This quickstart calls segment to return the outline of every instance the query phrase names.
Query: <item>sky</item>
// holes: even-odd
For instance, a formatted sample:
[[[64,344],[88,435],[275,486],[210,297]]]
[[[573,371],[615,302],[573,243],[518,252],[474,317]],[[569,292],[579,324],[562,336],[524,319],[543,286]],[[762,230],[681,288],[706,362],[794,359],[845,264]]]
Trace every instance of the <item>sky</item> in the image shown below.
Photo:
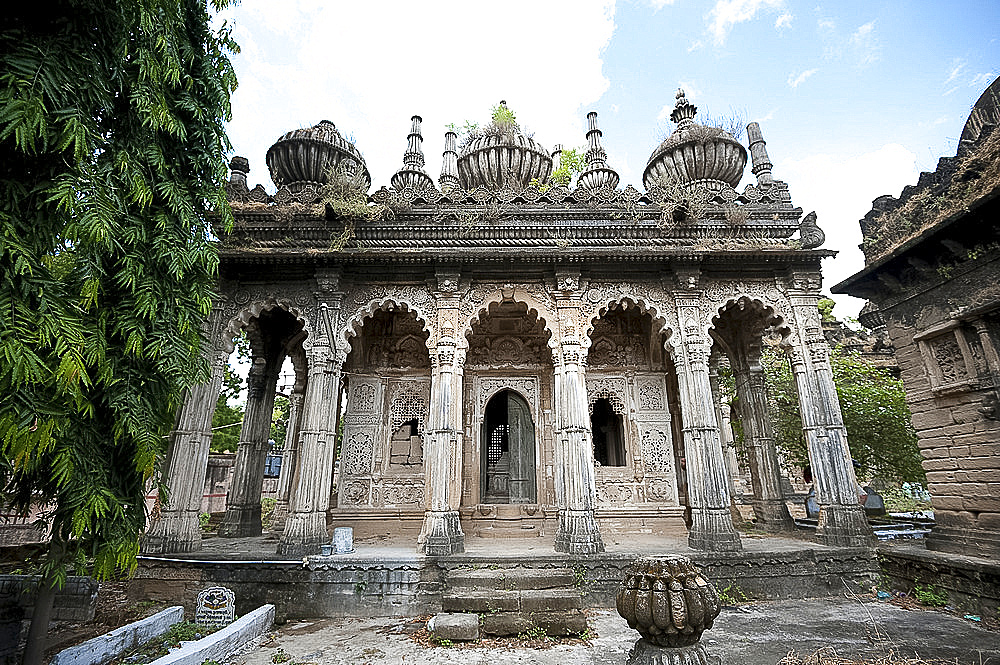
[[[587,112],[596,110],[609,165],[620,173],[622,187],[632,184],[642,191],[641,175],[651,151],[674,129],[668,117],[679,86],[699,109],[699,116],[759,122],[777,178],[789,184],[793,204],[816,211],[829,248],[840,253],[824,262],[824,290],[864,267],[858,222],[878,195],[896,195],[943,156],[954,156],[965,119],[979,95],[1000,73],[1000,3],[995,0],[916,1],[844,0],[804,3],[791,0],[506,0],[501,3],[442,0],[320,3],[297,0],[244,0],[215,18],[230,25],[242,52],[231,57],[239,80],[228,130],[234,153],[250,159],[250,182],[274,191],[265,162],[266,150],[285,132],[329,120],[363,152],[377,190],[401,167],[412,114],[422,115],[426,171],[437,181],[446,124],[488,123],[491,108],[504,99],[524,128],[545,147],[584,145]],[[855,316],[864,302],[838,295],[837,316]],[[739,190],[754,180],[748,167]]]

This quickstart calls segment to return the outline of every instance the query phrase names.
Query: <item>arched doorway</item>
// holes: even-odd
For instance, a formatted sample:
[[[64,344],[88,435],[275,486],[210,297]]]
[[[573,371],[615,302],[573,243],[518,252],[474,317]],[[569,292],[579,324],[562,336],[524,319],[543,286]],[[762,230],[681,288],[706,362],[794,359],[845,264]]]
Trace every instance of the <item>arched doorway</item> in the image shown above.
[[[538,500],[535,470],[535,436],[533,419],[527,401],[515,391],[503,390],[492,397],[487,404],[484,413],[481,441],[481,503],[509,504],[534,503]]]

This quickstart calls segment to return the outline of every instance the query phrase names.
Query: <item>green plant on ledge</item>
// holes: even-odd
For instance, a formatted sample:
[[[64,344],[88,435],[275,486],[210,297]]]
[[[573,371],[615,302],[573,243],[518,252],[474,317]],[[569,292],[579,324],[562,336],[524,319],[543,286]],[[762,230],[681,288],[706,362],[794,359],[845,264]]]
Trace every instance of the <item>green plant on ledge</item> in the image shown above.
[[[914,597],[923,604],[932,607],[942,607],[948,604],[948,596],[947,591],[932,584],[916,584],[914,591]]]

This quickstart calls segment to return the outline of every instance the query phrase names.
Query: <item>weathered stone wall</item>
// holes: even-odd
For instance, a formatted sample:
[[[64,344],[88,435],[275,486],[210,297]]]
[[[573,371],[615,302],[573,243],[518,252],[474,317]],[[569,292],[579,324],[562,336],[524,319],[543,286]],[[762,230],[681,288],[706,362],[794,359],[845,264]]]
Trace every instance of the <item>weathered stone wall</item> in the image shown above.
[[[928,548],[994,558],[1000,557],[1000,422],[996,408],[997,377],[989,365],[989,355],[995,352],[997,312],[987,312],[964,318],[952,317],[958,303],[967,303],[983,284],[995,283],[1000,260],[996,255],[979,260],[959,278],[934,280],[938,282],[915,297],[882,308],[897,357],[921,451],[937,524],[928,542]]]
[[[614,594],[623,578],[625,568],[636,556],[627,554],[577,557],[554,554],[533,556],[530,561],[470,555],[455,555],[445,558],[403,557],[382,557],[367,559],[312,558],[308,563],[223,563],[142,558],[129,590],[132,597],[184,605],[190,611],[199,590],[212,585],[224,585],[236,594],[236,610],[239,615],[268,602],[276,605],[278,622],[290,619],[344,616],[398,616],[440,611],[447,571],[457,568],[493,567],[574,568],[587,607],[614,607]],[[698,553],[691,558],[719,588],[733,595],[759,599],[803,598],[842,594],[846,589],[856,590],[870,588],[878,578],[878,564],[873,551],[865,548],[808,548],[792,552]]]
[[[911,593],[917,585],[931,586],[935,591],[946,593],[948,604],[963,611],[986,617],[995,617],[1000,607],[1000,564],[967,557],[962,557],[925,550],[917,547],[881,547],[879,555],[883,574],[890,580],[892,588]]]

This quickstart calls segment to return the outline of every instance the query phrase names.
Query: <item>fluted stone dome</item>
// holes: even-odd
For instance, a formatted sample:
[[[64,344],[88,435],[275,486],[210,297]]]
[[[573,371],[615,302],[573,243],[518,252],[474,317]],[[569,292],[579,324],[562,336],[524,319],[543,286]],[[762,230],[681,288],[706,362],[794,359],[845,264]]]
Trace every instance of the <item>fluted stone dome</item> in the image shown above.
[[[295,193],[308,185],[328,184],[331,174],[340,169],[351,176],[357,185],[365,191],[370,188],[371,178],[362,155],[355,146],[341,135],[332,122],[325,120],[310,128],[294,130],[283,135],[267,150],[266,161],[273,181],[277,187],[286,186]]]
[[[643,184],[648,190],[660,181],[669,180],[682,185],[701,184],[712,190],[717,190],[726,185],[736,188],[742,178],[747,161],[747,151],[731,134],[719,128],[700,125],[692,121],[698,109],[688,102],[683,91],[678,91],[676,105],[670,117],[678,126],[652,153],[643,174]]]
[[[552,172],[552,157],[548,150],[531,138],[524,135],[515,123],[503,128],[493,124],[465,143],[460,152],[457,161],[459,180],[462,188],[471,189],[480,186],[497,189],[507,185],[525,187],[534,179],[544,183]],[[500,107],[506,108],[505,102],[501,102]]]

